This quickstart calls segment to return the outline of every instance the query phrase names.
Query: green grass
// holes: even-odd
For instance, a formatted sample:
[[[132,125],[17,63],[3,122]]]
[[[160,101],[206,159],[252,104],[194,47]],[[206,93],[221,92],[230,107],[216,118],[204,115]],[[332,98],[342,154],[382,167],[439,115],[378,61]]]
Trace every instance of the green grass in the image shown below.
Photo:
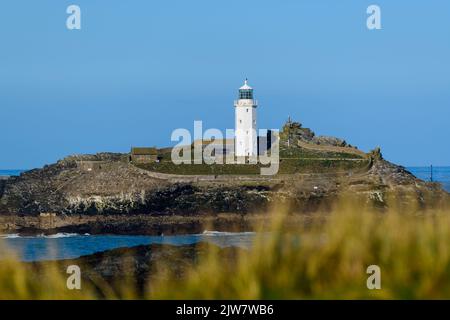
[[[304,149],[305,148],[293,147],[289,148],[281,147],[280,150],[280,158],[292,158],[315,159],[319,158],[336,159],[363,159],[362,155],[358,155],[349,153],[338,152],[326,151],[320,151]]]
[[[313,159],[322,158],[345,159],[361,159],[364,158],[360,155],[349,153],[329,151],[311,150],[303,148],[297,147],[287,147],[281,146],[279,152],[281,158],[296,158]],[[171,150],[167,148],[160,150],[159,154],[163,160],[170,161],[171,159]],[[191,148],[191,149],[193,153],[193,148]]]
[[[136,164],[136,166],[142,169],[158,172],[171,174],[186,175],[229,175],[234,174],[239,175],[260,174],[260,165],[249,165],[245,164],[237,165],[223,165],[215,164],[211,165],[203,164],[186,164],[176,165],[169,161],[163,161],[158,163],[140,164]]]
[[[368,167],[369,161],[361,156],[347,153],[316,151],[295,147],[288,148],[282,147],[280,150],[280,163],[279,174],[312,173],[341,173],[347,171],[360,171]],[[258,164],[214,164],[210,165],[204,164],[188,164],[176,165],[172,163],[170,149],[165,149],[165,152],[161,153],[162,159],[159,163],[154,162],[145,164],[136,164],[138,168],[162,173],[184,175],[259,175],[262,165]],[[361,161],[353,161],[356,159]]]
[[[163,173],[183,175],[259,175],[261,167],[268,167],[267,165],[237,164],[214,164],[210,165],[204,164],[186,164],[176,165],[169,161],[163,161],[158,163],[140,164],[135,165],[142,169]],[[315,173],[340,173],[352,170],[363,170],[367,167],[369,162],[367,160],[353,161],[343,159],[329,160],[312,159],[281,159],[279,170],[278,174]]]

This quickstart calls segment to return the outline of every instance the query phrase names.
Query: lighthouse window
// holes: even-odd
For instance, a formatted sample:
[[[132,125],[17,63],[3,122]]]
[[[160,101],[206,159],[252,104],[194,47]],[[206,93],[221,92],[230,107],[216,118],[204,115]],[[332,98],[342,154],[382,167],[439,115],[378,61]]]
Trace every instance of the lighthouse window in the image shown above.
[[[239,93],[239,98],[242,99],[253,99],[253,94],[252,90],[240,90]]]
[[[250,110],[247,108],[246,111],[247,112]]]
[[[242,123],[242,120],[240,118],[239,122]]]

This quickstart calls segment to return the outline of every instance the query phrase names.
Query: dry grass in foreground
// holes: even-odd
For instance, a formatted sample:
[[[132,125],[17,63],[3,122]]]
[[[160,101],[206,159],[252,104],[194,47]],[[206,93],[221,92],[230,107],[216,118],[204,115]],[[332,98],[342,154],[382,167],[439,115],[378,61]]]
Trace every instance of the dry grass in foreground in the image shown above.
[[[323,223],[303,226],[294,232],[286,233],[283,227],[290,216],[280,214],[280,208],[273,216],[273,232],[259,234],[251,250],[236,251],[236,256],[232,258],[220,254],[220,249],[212,249],[189,268],[181,279],[164,268],[168,261],[159,261],[157,272],[143,297],[151,299],[349,299],[450,299],[450,210],[444,209],[418,212],[412,208],[395,208],[382,213],[373,211],[367,207],[344,201],[329,214]],[[0,262],[0,299],[90,299],[100,297],[97,292],[85,285],[81,291],[74,292],[66,290],[66,276],[51,268],[38,277],[20,262],[12,259]],[[366,285],[367,276],[366,270],[369,265],[378,265],[381,269],[381,290],[369,290]],[[118,294],[111,291],[102,293],[107,298],[137,298],[130,293],[135,289],[124,286],[120,289],[127,294]]]

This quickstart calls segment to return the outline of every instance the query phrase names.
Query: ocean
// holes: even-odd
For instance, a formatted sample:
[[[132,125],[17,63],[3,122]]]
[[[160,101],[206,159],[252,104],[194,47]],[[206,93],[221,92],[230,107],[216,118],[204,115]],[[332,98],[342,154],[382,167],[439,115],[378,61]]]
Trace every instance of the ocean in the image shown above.
[[[412,173],[417,177],[425,181],[431,181],[431,175],[434,182],[438,182],[442,184],[443,188],[448,192],[450,192],[450,167],[444,166],[446,167],[433,167],[432,174],[431,173],[431,167],[411,167],[405,168]]]
[[[14,169],[16,170],[0,170],[0,177],[3,176],[18,176],[23,172],[27,170],[20,170]]]
[[[131,235],[127,236],[117,235],[85,235],[60,233],[52,236],[38,236],[22,237],[16,234],[0,235],[0,240],[6,242],[7,247],[13,250],[22,261],[38,261],[47,260],[70,259],[103,251],[123,247],[131,247],[140,245],[157,244],[185,245],[197,243],[203,241],[210,242],[223,247],[232,246],[249,247],[254,237],[253,233],[204,232],[204,234],[171,236],[135,236]],[[450,167],[433,167],[433,181],[440,182],[447,191],[450,192]],[[409,167],[408,170],[419,178],[430,182],[431,174],[430,167]],[[0,176],[17,176],[24,170],[0,170]]]
[[[77,258],[81,256],[118,248],[140,246],[138,245],[161,244],[168,244],[177,246],[195,244],[195,243],[204,242],[212,243],[221,247],[233,247],[249,248],[255,236],[254,232],[242,232],[238,233],[224,232],[206,231],[202,234],[169,236],[147,236],[101,235],[85,235],[61,233],[48,236],[41,235],[35,236],[20,236],[16,234],[0,235],[0,238],[7,248],[11,250],[23,261],[33,261],[56,260]],[[2,258],[2,254],[0,250],[0,259]]]

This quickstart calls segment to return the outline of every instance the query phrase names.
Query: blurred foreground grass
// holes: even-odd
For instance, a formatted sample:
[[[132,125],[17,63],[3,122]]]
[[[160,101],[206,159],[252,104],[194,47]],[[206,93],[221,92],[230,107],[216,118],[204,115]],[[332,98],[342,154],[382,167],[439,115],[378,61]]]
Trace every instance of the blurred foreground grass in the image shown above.
[[[92,285],[84,283],[81,291],[69,291],[66,287],[67,275],[59,270],[57,265],[48,265],[38,273],[31,271],[30,266],[19,262],[13,258],[0,262],[0,299],[93,299],[101,297],[112,298],[187,299],[429,299],[450,299],[450,209],[418,210],[412,206],[400,207],[391,206],[391,209],[381,212],[363,204],[350,201],[342,201],[329,213],[323,213],[325,219],[320,219],[321,223],[309,223],[287,231],[284,226],[289,223],[290,216],[280,207],[272,212],[272,232],[259,233],[251,250],[235,250],[232,255],[221,255],[221,249],[211,246],[208,252],[197,259],[182,277],[172,273],[165,266],[171,261],[159,261],[155,269],[156,273],[143,296],[136,295],[132,282],[124,282],[113,290],[105,283],[97,282],[95,291]],[[365,284],[369,275],[365,272],[370,264],[381,267],[381,290],[369,290]]]

